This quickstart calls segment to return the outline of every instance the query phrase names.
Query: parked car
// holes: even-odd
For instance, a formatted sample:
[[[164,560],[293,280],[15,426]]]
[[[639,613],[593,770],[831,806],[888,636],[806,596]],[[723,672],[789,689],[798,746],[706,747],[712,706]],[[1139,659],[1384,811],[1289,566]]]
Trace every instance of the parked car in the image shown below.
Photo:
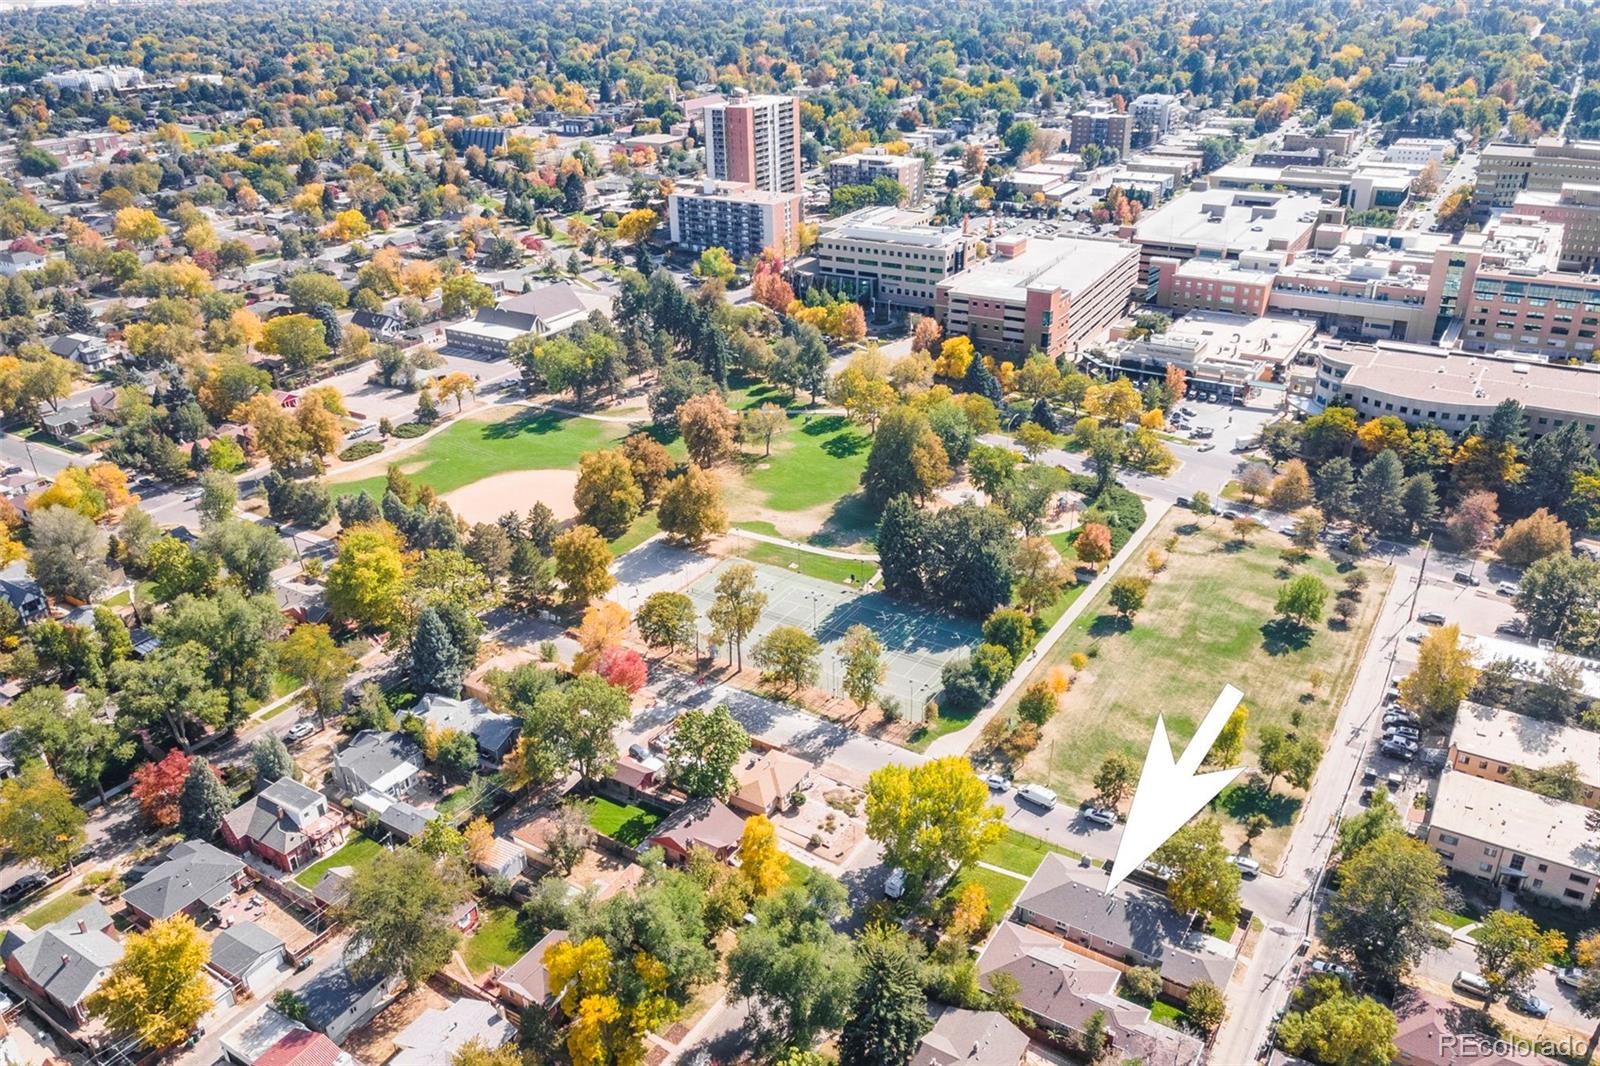
[[[1310,968],[1313,973],[1330,975],[1337,977],[1343,981],[1348,982],[1353,978],[1352,970],[1334,960],[1326,958],[1318,958],[1312,962]]]
[[[1010,779],[999,773],[991,773],[983,776],[983,780],[991,792],[1002,793],[1008,790],[1012,783]]]
[[[1508,998],[1508,1003],[1511,1008],[1534,1018],[1542,1019],[1548,1016],[1553,1008],[1551,1003],[1534,994],[1513,991]]]
[[[1452,982],[1452,987],[1461,992],[1481,998],[1487,998],[1491,993],[1490,987],[1485,979],[1479,973],[1464,970],[1458,972]]]
[[[1055,792],[1047,787],[1036,784],[1028,784],[1018,789],[1016,794],[1018,799],[1043,808],[1047,810],[1053,809],[1059,800]]]
[[[1388,757],[1403,761],[1410,761],[1416,757],[1418,750],[1417,746],[1397,738],[1392,740],[1386,740],[1380,744],[1380,752]]]
[[[1476,576],[1467,571],[1458,570],[1454,572],[1453,579],[1456,583],[1472,587],[1480,586],[1481,582]]]
[[[1258,861],[1249,857],[1236,855],[1230,859],[1245,878],[1254,878],[1259,874],[1261,867]]]
[[[1215,449],[1216,445],[1208,441],[1199,445],[1197,449],[1198,452],[1209,452]]]
[[[1406,641],[1413,644],[1420,645],[1425,639],[1426,633],[1422,631],[1412,631],[1406,635]]]
[[[1585,975],[1585,971],[1582,967],[1572,966],[1558,968],[1554,970],[1556,980],[1559,984],[1575,988],[1580,985]]]
[[[1446,619],[1442,613],[1435,611],[1427,611],[1418,615],[1418,621],[1428,625],[1445,625]]]
[[[1526,636],[1526,625],[1520,618],[1514,618],[1496,625],[1496,633],[1519,637]]]
[[[1181,496],[1176,499],[1175,504],[1178,507],[1186,509],[1191,508],[1191,501],[1189,497],[1185,496]]]
[[[315,724],[309,721],[303,720],[297,722],[286,731],[284,739],[288,742],[296,742],[311,736],[316,730]]]
[[[1386,725],[1384,731],[1386,737],[1399,736],[1415,741],[1420,737],[1420,730],[1414,726],[1398,724]]]
[[[41,873],[31,873],[24,876],[5,888],[0,890],[0,906],[11,906],[49,884],[49,878]]]
[[[1520,592],[1520,588],[1517,583],[1506,581],[1500,581],[1496,586],[1497,593],[1507,596],[1515,596]]]
[[[903,867],[895,867],[890,872],[885,882],[883,891],[885,896],[891,899],[900,899],[905,893],[907,872]]]
[[[1083,812],[1083,818],[1095,824],[1110,828],[1117,824],[1117,816],[1114,810],[1106,808],[1088,807]]]

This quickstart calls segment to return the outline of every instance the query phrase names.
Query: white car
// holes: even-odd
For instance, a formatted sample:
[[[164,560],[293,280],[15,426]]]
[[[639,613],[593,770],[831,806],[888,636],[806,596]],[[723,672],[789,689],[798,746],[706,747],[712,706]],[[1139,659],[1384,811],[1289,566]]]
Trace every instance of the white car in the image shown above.
[[[981,778],[991,792],[1002,793],[1008,790],[1012,783],[1010,779],[999,773],[990,773]]]
[[[285,732],[285,741],[294,742],[302,740],[313,734],[316,728],[313,722],[301,720],[297,722]]]
[[[1245,878],[1254,878],[1259,874],[1261,867],[1259,862],[1252,858],[1244,856],[1233,856],[1231,860]]]
[[[1496,584],[1496,591],[1502,595],[1515,597],[1519,592],[1520,588],[1516,583],[1507,581],[1503,581]]]
[[[1576,966],[1556,968],[1554,972],[1556,981],[1562,985],[1577,988],[1581,983],[1585,974],[1584,969]]]
[[[907,871],[901,867],[895,867],[890,872],[885,882],[883,891],[885,896],[891,899],[899,899],[905,894]]]
[[[1116,827],[1117,822],[1117,815],[1115,809],[1090,807],[1084,810],[1083,817],[1093,823],[1108,828]]]

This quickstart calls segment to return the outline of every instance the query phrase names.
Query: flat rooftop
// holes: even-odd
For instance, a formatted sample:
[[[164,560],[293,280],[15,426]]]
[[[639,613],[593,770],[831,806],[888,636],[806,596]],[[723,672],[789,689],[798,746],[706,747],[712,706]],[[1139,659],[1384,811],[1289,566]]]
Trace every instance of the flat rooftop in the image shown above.
[[[934,249],[941,249],[960,242],[964,237],[959,227],[936,227],[927,225],[927,213],[902,210],[892,206],[874,206],[854,211],[822,224],[818,236],[819,240],[830,238],[863,240],[922,246]]]
[[[1121,242],[1068,237],[1030,237],[1020,254],[1009,256],[992,255],[941,283],[949,292],[971,298],[1018,300],[1028,291],[1063,291],[1075,298],[1091,289],[1135,252],[1133,246]]]
[[[1543,769],[1569,760],[1578,764],[1582,779],[1600,782],[1600,734],[1520,714],[1510,710],[1465,702],[1461,705],[1451,737],[1451,745],[1462,750],[1528,769]]]
[[[1221,189],[1183,193],[1152,213],[1144,215],[1134,227],[1135,241],[1167,245],[1192,245],[1198,248],[1265,250],[1297,240],[1315,225],[1317,214],[1327,206],[1320,197],[1311,194],[1258,192]]]
[[[1350,367],[1343,383],[1427,403],[1491,408],[1507,398],[1516,399],[1526,407],[1600,420],[1600,370],[1496,355],[1455,352],[1424,346],[1378,344],[1329,347],[1323,353],[1328,360]]]
[[[1549,798],[1506,784],[1447,770],[1441,778],[1430,821],[1435,830],[1480,840],[1580,870],[1600,874],[1600,852],[1586,823],[1589,809],[1579,805]]]

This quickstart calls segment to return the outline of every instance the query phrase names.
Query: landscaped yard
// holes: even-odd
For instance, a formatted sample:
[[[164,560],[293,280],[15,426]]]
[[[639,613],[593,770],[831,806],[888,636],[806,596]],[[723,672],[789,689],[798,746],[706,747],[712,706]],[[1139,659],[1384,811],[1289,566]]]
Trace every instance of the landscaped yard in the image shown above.
[[[1347,631],[1319,621],[1302,633],[1273,622],[1278,591],[1287,578],[1309,572],[1329,586],[1328,616],[1345,576],[1334,562],[1320,555],[1291,565],[1281,557],[1289,542],[1277,534],[1262,530],[1248,545],[1233,540],[1228,524],[1219,520],[1191,522],[1192,516],[1174,512],[1155,532],[1149,543],[1161,547],[1170,535],[1183,528],[1165,571],[1154,578],[1145,606],[1127,629],[1110,608],[1108,592],[1102,591],[1035,671],[1039,678],[1080,651],[1090,658],[1020,774],[1055,788],[1065,803],[1090,797],[1092,776],[1107,755],[1118,751],[1141,763],[1159,713],[1178,751],[1226,682],[1241,688],[1250,716],[1244,764],[1253,764],[1256,739],[1263,724],[1292,727],[1291,716],[1299,712],[1301,730],[1326,738],[1347,691],[1391,575],[1381,565],[1363,564],[1370,580],[1354,623]],[[1253,854],[1269,865],[1282,847],[1300,800],[1281,791],[1265,804],[1257,791],[1235,788],[1217,801],[1234,845],[1244,839],[1238,820],[1259,809],[1275,824],[1253,843]],[[1127,561],[1127,573],[1144,574],[1142,558]]]
[[[492,421],[470,415],[457,420],[425,444],[397,459],[402,469],[415,480],[443,494],[496,474],[525,470],[549,469],[574,470],[580,454],[613,444],[626,434],[626,425],[550,412],[527,410]],[[336,497],[364,490],[375,499],[381,498],[386,477],[381,471],[376,475],[329,486]],[[509,499],[506,510],[527,510]]]
[[[976,883],[983,886],[988,895],[990,920],[998,922],[1010,909],[1026,884],[1026,880],[975,865],[967,865],[949,883],[941,896],[953,897],[959,894],[967,884]]]
[[[661,815],[638,806],[620,804],[605,797],[593,796],[584,801],[591,826],[597,831],[629,847],[638,847],[661,820]]]
[[[329,868],[347,866],[358,869],[368,864],[385,849],[377,841],[357,833],[341,848],[302,870],[295,877],[295,882],[307,888],[314,888]]]
[[[69,916],[93,898],[93,894],[88,890],[80,888],[57,895],[28,912],[21,919],[22,923],[30,929],[36,931],[61,920]]]
[[[473,974],[485,973],[493,966],[509,967],[534,946],[536,940],[527,934],[525,927],[518,920],[518,909],[512,906],[497,903],[481,909],[479,926],[466,941],[463,948],[463,957]]]
[[[1036,872],[1047,854],[1053,852],[1067,856],[1075,860],[1080,858],[1080,853],[1055,845],[1036,837],[1021,832],[1011,827],[1007,827],[1003,836],[980,855],[981,861],[1029,876]]]

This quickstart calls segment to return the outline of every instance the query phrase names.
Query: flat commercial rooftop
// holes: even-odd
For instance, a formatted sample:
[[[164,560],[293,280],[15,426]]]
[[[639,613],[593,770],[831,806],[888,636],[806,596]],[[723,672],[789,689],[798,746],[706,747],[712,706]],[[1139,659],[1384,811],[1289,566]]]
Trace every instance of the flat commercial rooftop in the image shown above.
[[[1135,253],[1133,246],[1119,242],[1069,237],[1028,237],[1022,253],[1009,257],[992,255],[940,284],[951,293],[971,298],[1019,301],[1027,291],[1064,291],[1075,297],[1091,289]]]
[[[1183,193],[1152,213],[1144,215],[1134,226],[1135,240],[1148,243],[1227,248],[1234,250],[1265,250],[1277,243],[1291,242],[1312,229],[1318,212],[1327,206],[1320,197],[1308,194],[1257,192],[1221,189]]]
[[[1584,367],[1468,353],[1449,352],[1438,349],[1375,345],[1329,350],[1329,358],[1352,367],[1343,379],[1345,387],[1359,387],[1424,403],[1491,408],[1506,399],[1515,399],[1526,407],[1600,421],[1600,371]]]
[[[1594,844],[1594,835],[1587,827],[1588,808],[1543,796],[1514,786],[1447,770],[1441,779],[1430,822],[1434,829],[1510,848],[1523,853],[1577,869],[1600,874],[1600,849]]]

